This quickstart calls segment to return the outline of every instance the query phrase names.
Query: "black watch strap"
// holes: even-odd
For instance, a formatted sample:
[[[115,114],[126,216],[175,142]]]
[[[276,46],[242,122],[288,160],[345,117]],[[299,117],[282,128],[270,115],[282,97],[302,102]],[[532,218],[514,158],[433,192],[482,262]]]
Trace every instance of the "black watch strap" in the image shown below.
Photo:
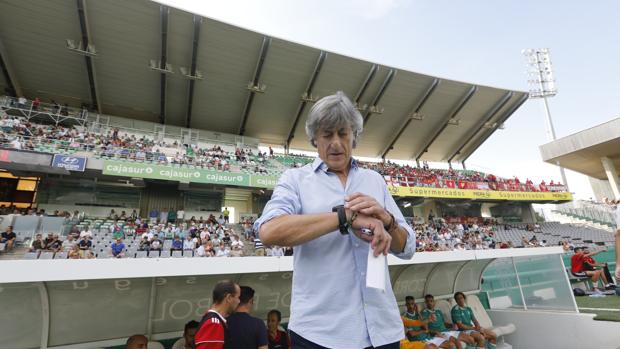
[[[344,206],[345,205],[339,205],[332,208],[332,212],[336,212],[338,213],[339,225],[339,229],[340,233],[344,235],[349,234],[349,229],[348,231],[349,226],[347,222],[346,216],[346,212]]]

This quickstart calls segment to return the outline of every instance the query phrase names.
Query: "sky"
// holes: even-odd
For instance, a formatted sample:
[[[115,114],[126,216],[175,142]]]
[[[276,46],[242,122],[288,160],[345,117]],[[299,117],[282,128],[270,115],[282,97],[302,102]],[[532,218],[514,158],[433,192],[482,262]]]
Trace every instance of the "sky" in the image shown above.
[[[549,102],[557,137],[563,137],[620,116],[616,101],[620,101],[620,48],[618,44],[620,1],[526,0],[513,1],[473,0],[317,0],[309,1],[287,0],[232,0],[220,1],[158,0],[165,4],[265,34],[337,53],[415,72],[478,84],[524,91],[528,90],[525,60],[520,51],[527,48],[550,48],[558,93]],[[496,131],[466,162],[467,167],[507,177],[529,178],[536,181],[561,179],[558,168],[542,162],[538,146],[548,142],[542,100],[530,99],[505,123],[505,129]],[[576,198],[586,199],[593,196],[587,177],[567,170],[567,181]]]

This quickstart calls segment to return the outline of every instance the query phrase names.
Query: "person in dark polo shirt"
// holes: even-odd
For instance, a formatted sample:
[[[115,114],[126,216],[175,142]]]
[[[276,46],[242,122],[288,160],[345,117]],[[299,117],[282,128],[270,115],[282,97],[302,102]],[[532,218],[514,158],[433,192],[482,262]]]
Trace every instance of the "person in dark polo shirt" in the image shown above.
[[[250,313],[254,305],[254,295],[255,291],[250,287],[246,286],[241,286],[240,301],[236,311],[227,318],[227,323],[230,333],[230,341],[226,346],[227,349],[268,349],[267,330],[263,321],[250,315]]]

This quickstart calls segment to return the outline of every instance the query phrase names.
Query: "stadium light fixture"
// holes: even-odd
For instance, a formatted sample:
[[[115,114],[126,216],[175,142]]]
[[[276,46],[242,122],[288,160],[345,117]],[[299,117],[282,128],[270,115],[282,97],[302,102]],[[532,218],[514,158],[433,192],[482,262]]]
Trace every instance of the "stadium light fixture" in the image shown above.
[[[411,206],[412,205],[411,202],[406,202],[403,204],[403,208],[407,208]]]
[[[306,92],[302,94],[301,99],[301,100],[305,102],[314,103],[320,98],[319,96],[315,96],[311,93],[309,94]]]
[[[171,64],[167,63],[165,64],[165,68],[161,68],[161,61],[157,61],[153,59],[151,59],[149,63],[149,67],[150,69],[161,73],[168,74],[173,74],[173,68]]]
[[[383,114],[384,110],[384,108],[383,107],[379,107],[375,105],[374,105],[369,108],[369,113],[374,114]]]
[[[266,89],[267,86],[264,84],[257,83],[256,85],[251,81],[250,81],[247,86],[247,89],[253,92],[258,93],[264,93]]]
[[[455,118],[451,118],[448,122],[448,125],[457,126],[460,124],[460,119]]]
[[[361,106],[356,102],[355,105],[355,107],[358,111],[363,112],[367,110],[368,106],[369,105],[365,104]]]
[[[532,98],[539,98],[543,100],[546,118],[548,138],[552,141],[556,141],[556,136],[551,116],[547,97],[553,97],[558,93],[556,85],[550,57],[550,51],[547,47],[541,49],[528,49],[522,50],[522,54],[525,56],[526,60],[529,89],[529,96]],[[556,165],[559,167],[564,186],[567,182],[564,168],[557,161]]]
[[[425,116],[422,113],[416,112],[409,114],[409,119],[421,121],[423,120]]]
[[[193,80],[202,80],[203,78],[201,71],[197,70],[196,70],[194,75],[193,76],[187,67],[179,67],[179,71],[180,71],[182,76],[188,79]]]
[[[78,41],[77,45],[75,41],[70,39],[66,39],[66,48],[73,52],[77,53],[81,55],[93,57],[97,56],[97,52],[95,46],[91,44],[87,45],[87,46],[84,50],[82,42]]]

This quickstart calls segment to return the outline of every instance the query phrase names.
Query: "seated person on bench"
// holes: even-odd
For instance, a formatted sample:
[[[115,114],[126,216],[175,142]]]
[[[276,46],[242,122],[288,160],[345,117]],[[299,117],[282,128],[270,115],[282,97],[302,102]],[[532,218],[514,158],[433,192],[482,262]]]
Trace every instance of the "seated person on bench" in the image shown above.
[[[472,337],[461,331],[451,330],[455,325],[446,322],[440,309],[435,309],[435,303],[434,296],[428,293],[425,297],[425,302],[426,308],[421,313],[422,319],[428,322],[428,326],[429,332],[433,335],[448,338],[454,343],[458,349],[461,349],[460,341],[464,342],[469,346],[473,346],[475,342]]]
[[[457,304],[451,309],[451,314],[453,321],[457,326],[459,330],[464,332],[475,340],[478,348],[485,348],[487,340],[490,343],[489,348],[495,348],[497,337],[492,331],[482,328],[475,317],[471,308],[466,305],[466,296],[461,292],[456,292],[454,296],[455,301]]]
[[[405,326],[405,331],[407,339],[411,342],[422,342],[426,344],[425,349],[431,349],[439,348],[448,349],[461,348],[455,345],[453,341],[456,341],[456,338],[444,337],[439,336],[435,337],[428,332],[427,321],[422,320],[413,296],[408,296],[405,298],[407,311],[403,315],[403,322]]]
[[[597,294],[601,292],[597,286],[599,279],[603,279],[604,285],[610,284],[604,273],[603,270],[586,270],[585,265],[584,267],[585,258],[589,257],[597,253],[590,253],[586,254],[581,246],[574,249],[575,254],[571,258],[571,273],[576,277],[590,277],[592,281],[594,290]]]
[[[591,257],[599,253],[608,251],[606,249],[598,251],[591,253],[588,247],[584,247],[584,255],[587,255],[587,257],[584,257],[584,270],[602,270],[604,275],[608,282],[605,286],[606,289],[614,290],[616,286],[612,280],[613,280],[607,264],[608,263],[598,263]]]

